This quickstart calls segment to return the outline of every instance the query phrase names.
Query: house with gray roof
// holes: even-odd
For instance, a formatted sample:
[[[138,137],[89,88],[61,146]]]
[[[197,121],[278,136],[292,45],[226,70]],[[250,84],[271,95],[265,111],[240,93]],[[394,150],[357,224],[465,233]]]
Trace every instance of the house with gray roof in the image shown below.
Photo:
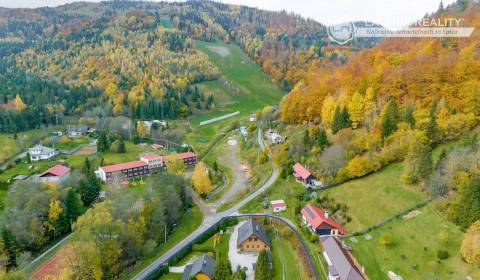
[[[181,280],[189,280],[193,277],[197,279],[205,279],[212,280],[214,275],[216,263],[214,259],[208,255],[204,254],[191,264],[186,265],[182,276]]]
[[[32,161],[48,160],[54,157],[57,153],[55,149],[43,146],[44,145],[36,145],[33,147],[28,149],[28,155]]]
[[[89,127],[86,125],[69,125],[67,131],[68,136],[73,137],[80,137],[88,133]]]
[[[361,269],[357,265],[354,260],[353,257],[340,240],[333,236],[321,237],[321,242],[324,249],[323,254],[328,264],[328,272],[329,280],[365,280],[367,279]]]
[[[257,253],[263,250],[268,250],[271,248],[271,244],[267,234],[263,228],[253,219],[249,219],[240,226],[238,230],[237,249],[242,252],[253,252]]]

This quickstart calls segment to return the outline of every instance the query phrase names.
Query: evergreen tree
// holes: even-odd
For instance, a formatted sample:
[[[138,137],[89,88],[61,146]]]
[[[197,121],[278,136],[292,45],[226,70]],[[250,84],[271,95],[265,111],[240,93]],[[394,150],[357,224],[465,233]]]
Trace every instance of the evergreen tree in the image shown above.
[[[320,127],[318,132],[317,141],[318,146],[323,150],[326,147],[330,144],[325,130],[324,129]]]
[[[332,122],[331,127],[333,134],[335,134],[342,129],[341,115],[341,111],[339,107],[338,106],[335,110],[334,115]]]
[[[346,107],[344,107],[341,112],[341,129],[342,129],[346,128],[351,127],[352,124],[348,110]]]
[[[232,279],[235,280],[245,280],[246,278],[246,274],[244,270],[239,266],[237,266],[237,268],[234,274],[233,275]]]
[[[109,150],[109,141],[105,132],[102,132],[97,140],[97,150],[100,152],[105,152]]]
[[[396,130],[398,121],[398,108],[396,102],[392,99],[387,105],[381,120],[381,126],[382,128],[381,133],[382,139],[384,139],[394,132]]]
[[[217,263],[215,267],[214,278],[216,280],[230,280],[232,276],[231,266],[227,258],[220,258],[217,258]]]
[[[307,128],[304,133],[303,140],[303,142],[304,146],[309,148],[310,146],[310,138],[309,131]]]
[[[264,250],[260,252],[260,253],[257,260],[255,272],[255,280],[271,280],[273,277],[272,272],[270,268],[269,263],[268,253]]]
[[[75,192],[71,189],[67,192],[67,195],[65,201],[65,210],[66,218],[70,225],[77,220],[76,219],[82,214],[83,210],[83,206],[82,203]]]
[[[118,151],[120,153],[126,153],[126,147],[125,143],[123,139],[120,139],[120,141]]]
[[[454,201],[451,205],[448,210],[448,214],[450,219],[464,229],[468,228],[471,224],[480,219],[480,178],[476,177],[464,182],[458,186],[458,193],[455,197]]]
[[[405,121],[411,125],[413,127],[415,124],[415,119],[413,114],[414,110],[414,106],[410,105],[412,104],[407,104],[405,108]]]

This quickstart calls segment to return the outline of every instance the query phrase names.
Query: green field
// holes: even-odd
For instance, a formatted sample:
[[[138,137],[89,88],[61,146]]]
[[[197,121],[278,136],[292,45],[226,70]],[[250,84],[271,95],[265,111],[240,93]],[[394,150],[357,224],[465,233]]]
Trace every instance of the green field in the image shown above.
[[[345,239],[353,248],[353,252],[357,259],[366,269],[367,275],[372,279],[388,279],[386,275],[387,271],[393,271],[406,279],[442,279],[457,280],[464,279],[468,275],[475,279],[480,279],[480,270],[463,262],[459,253],[460,246],[463,234],[458,227],[436,213],[432,206],[427,206],[420,209],[420,214],[411,220],[397,219],[371,232],[372,240],[366,240],[363,235],[357,237],[359,243],[352,243],[349,238]],[[393,242],[388,248],[379,244],[379,236],[386,233],[391,234]],[[451,257],[441,261],[437,259],[437,250],[446,250]]]
[[[361,230],[378,223],[422,201],[427,199],[427,195],[419,190],[420,187],[407,185],[401,182],[400,177],[403,171],[403,165],[399,163],[395,163],[388,166],[378,172],[365,177],[347,182],[339,186],[321,192],[322,195],[327,195],[338,203],[345,203],[348,207],[348,214],[353,220],[345,225],[346,229],[350,232]]]
[[[211,112],[204,114],[194,116],[188,120],[192,125],[192,130],[187,136],[187,140],[200,151],[204,150],[212,139],[226,129],[232,121],[240,119],[268,105],[278,104],[282,96],[281,91],[261,70],[238,46],[221,42],[209,43],[201,41],[196,41],[196,47],[200,50],[206,53],[219,69],[222,75],[232,84],[241,91],[238,95],[228,90],[223,84],[218,81],[209,81],[196,84],[205,95],[213,94],[215,99],[216,108]],[[200,122],[213,118],[225,115],[236,111],[240,111],[240,116],[236,116],[229,119],[203,126],[198,126]],[[229,55],[223,56],[210,49],[211,46],[223,48]]]
[[[294,280],[298,280],[302,279],[299,266],[299,262],[297,259],[296,252],[289,243],[284,240],[278,238],[272,239],[272,257],[274,269],[274,279],[277,280],[289,279]]]

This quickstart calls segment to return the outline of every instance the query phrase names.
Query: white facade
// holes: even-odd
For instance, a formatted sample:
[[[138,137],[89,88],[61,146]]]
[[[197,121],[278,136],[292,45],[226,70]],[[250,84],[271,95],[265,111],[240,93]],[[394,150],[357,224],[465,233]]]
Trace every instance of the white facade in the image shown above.
[[[284,200],[275,200],[270,202],[272,207],[272,211],[275,213],[285,211],[287,208],[287,206]]]
[[[29,148],[28,152],[30,157],[30,160],[33,161],[48,160],[52,158],[56,155],[56,151],[54,149],[40,145],[37,145],[32,148]]]
[[[95,171],[95,175],[104,182],[106,182],[106,172],[101,168],[97,168],[99,169]]]
[[[145,155],[140,156],[140,160],[141,160],[147,163],[149,167],[149,169],[155,169],[160,168],[164,166],[164,162],[162,157],[160,156],[152,157],[147,154]]]
[[[247,128],[245,126],[241,126],[243,127],[240,127],[240,132],[242,135],[242,136],[246,137],[248,134]]]

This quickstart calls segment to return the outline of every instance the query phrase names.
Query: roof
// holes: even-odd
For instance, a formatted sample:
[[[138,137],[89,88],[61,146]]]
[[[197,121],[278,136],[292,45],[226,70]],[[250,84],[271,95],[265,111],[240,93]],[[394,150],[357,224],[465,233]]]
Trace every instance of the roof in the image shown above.
[[[302,208],[301,212],[303,216],[307,219],[311,226],[315,228],[315,229],[319,227],[323,224],[326,224],[334,228],[339,230],[339,232],[343,235],[347,233],[345,229],[338,223],[329,215],[326,215],[325,211],[310,204],[307,204],[306,206]]]
[[[33,147],[28,149],[31,150],[40,150],[41,153],[48,153],[55,152],[55,149],[51,148],[41,145],[38,144]]]
[[[42,177],[48,174],[53,174],[51,175],[61,177],[63,176],[70,172],[71,169],[65,166],[61,165],[57,165],[52,167],[43,173],[38,176],[41,177]]]
[[[151,154],[152,153],[148,154],[145,154],[141,155],[141,158],[144,158],[148,160],[153,159],[162,159],[162,157],[161,156],[156,154]]]
[[[242,243],[246,240],[251,236],[254,235],[270,247],[270,241],[265,231],[255,220],[251,219],[248,220],[238,228],[238,236],[237,243],[238,245]]]
[[[69,125],[68,127],[68,131],[71,132],[80,132],[84,133],[88,131],[88,126],[86,125]]]
[[[294,172],[299,176],[304,179],[306,179],[310,176],[312,175],[310,171],[307,170],[304,166],[299,163],[296,163],[293,167]]]
[[[187,153],[182,153],[178,154],[179,158],[181,159],[185,159],[194,157],[198,156],[195,153],[191,152],[185,152]]]
[[[20,174],[18,175],[17,175],[12,179],[15,180],[24,180],[30,177],[28,176],[30,175]]]
[[[366,280],[359,268],[356,266],[354,261],[351,256],[346,250],[340,241],[335,237],[329,236],[327,237],[322,237],[321,240],[325,253],[328,257],[332,264],[329,268],[329,272],[336,272],[341,280]]]
[[[205,274],[211,278],[209,279],[213,279],[216,264],[214,259],[207,255],[205,254],[200,257],[193,263],[185,266],[184,272],[182,276],[181,280],[188,280],[193,276],[198,275],[196,274],[201,273]]]
[[[123,163],[112,165],[100,167],[100,169],[104,170],[106,172],[114,172],[138,167],[142,167],[147,166],[147,163],[144,161],[138,160],[140,161],[135,161]]]
[[[274,200],[270,202],[273,207],[282,207],[287,206],[284,200]]]

